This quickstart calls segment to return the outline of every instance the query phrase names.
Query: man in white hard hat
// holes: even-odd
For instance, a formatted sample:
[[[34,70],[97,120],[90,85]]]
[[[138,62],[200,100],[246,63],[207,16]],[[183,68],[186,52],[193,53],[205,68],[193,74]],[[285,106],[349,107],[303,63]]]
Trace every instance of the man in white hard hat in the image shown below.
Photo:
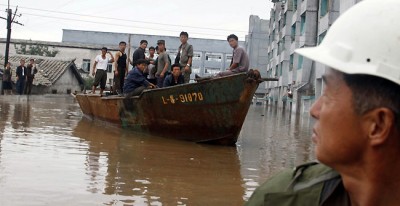
[[[341,16],[332,26],[323,42],[317,47],[300,49],[295,52],[322,64],[329,68],[323,77],[325,84],[324,91],[321,97],[316,101],[311,109],[311,114],[316,120],[313,130],[312,140],[316,144],[315,151],[316,156],[320,163],[310,163],[302,165],[290,171],[285,171],[275,176],[259,187],[248,201],[246,205],[346,205],[379,206],[400,205],[400,70],[400,0],[364,0],[351,8]]]

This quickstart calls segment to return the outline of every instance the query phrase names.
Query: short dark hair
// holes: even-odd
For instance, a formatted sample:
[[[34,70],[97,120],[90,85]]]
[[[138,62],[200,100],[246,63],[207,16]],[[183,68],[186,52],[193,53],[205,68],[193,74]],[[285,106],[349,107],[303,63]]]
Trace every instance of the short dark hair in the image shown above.
[[[148,44],[147,40],[141,40],[140,43],[140,45],[144,43]]]
[[[188,38],[189,38],[189,34],[187,32],[183,31],[180,33],[180,36],[184,35],[185,36]]]
[[[230,34],[227,38],[227,42],[228,41],[232,38],[236,40],[237,41],[238,41],[238,37],[234,34]]]
[[[107,47],[102,47],[101,50],[103,50],[108,51]]]
[[[28,61],[34,61],[36,60],[32,58]]]
[[[118,44],[120,45],[122,44],[126,45],[126,42],[125,41],[122,41]]]
[[[177,64],[173,64],[171,67],[172,71],[174,67],[179,67],[180,68],[181,67],[180,64],[176,63]]]
[[[375,108],[384,107],[389,109],[393,112],[395,116],[395,120],[394,124],[398,131],[400,131],[400,107],[399,109],[400,101],[400,85],[386,79],[370,75],[352,74],[347,74],[343,73],[343,78],[346,84],[352,92],[353,96],[353,105],[355,110],[357,114],[361,115]]]
[[[144,64],[149,65],[149,61],[145,59],[139,59],[135,61],[134,64],[137,65]]]
[[[154,50],[156,49],[152,46],[148,48],[150,49],[148,50]]]

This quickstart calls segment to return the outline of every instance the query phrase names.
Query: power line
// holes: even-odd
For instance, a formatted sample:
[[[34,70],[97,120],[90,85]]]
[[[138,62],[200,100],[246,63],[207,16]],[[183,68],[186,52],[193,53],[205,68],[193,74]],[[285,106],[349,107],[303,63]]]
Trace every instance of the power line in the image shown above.
[[[123,19],[118,18],[106,17],[92,15],[78,14],[79,13],[66,12],[51,10],[42,9],[26,7],[19,7],[22,8],[33,10],[49,12],[54,13],[63,14],[80,16],[87,17],[97,18],[104,19],[108,19],[121,21],[130,22],[141,23],[150,24],[167,26],[180,27],[190,28],[197,29],[211,30],[218,31],[229,31],[234,32],[247,33],[247,31],[234,30],[224,29],[211,28],[203,27],[190,26],[186,25],[170,24],[160,23],[144,21],[139,21]],[[5,6],[7,6],[4,4],[0,4],[0,5]]]
[[[35,14],[29,13],[23,13],[26,15],[34,16],[39,17],[55,19],[59,19],[63,20],[74,21],[90,23],[99,24],[116,26],[125,27],[132,27],[132,25],[120,24],[111,23],[94,21],[77,19],[68,18],[52,16],[42,15]],[[163,31],[176,32],[176,30],[161,29],[157,28],[152,28],[140,26],[135,26],[135,28],[148,29],[148,30]],[[218,35],[206,33],[192,32],[190,33],[197,34],[210,36],[219,37],[227,37],[224,35]]]

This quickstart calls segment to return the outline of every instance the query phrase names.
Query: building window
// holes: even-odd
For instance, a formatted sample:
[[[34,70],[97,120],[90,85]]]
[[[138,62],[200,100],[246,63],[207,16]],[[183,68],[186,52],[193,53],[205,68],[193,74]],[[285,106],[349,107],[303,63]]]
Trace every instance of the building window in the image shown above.
[[[90,61],[92,60],[88,59],[83,59],[82,68],[82,70],[86,72],[90,72]]]
[[[294,23],[291,28],[291,41],[294,42],[295,41],[296,29],[296,23]]]
[[[282,76],[283,72],[283,61],[282,63],[281,61],[280,66],[279,76]]]
[[[328,0],[321,0],[320,11],[320,17],[321,17],[325,16],[328,12]]]
[[[301,26],[300,31],[301,35],[304,35],[305,31],[306,16],[306,13],[303,13],[301,16]]]
[[[282,21],[282,27],[285,27],[286,25],[287,12],[285,12],[283,16],[283,21],[282,19],[283,23]]]
[[[279,67],[277,64],[275,70],[275,75],[273,76],[278,77],[278,73]]]
[[[325,36],[327,32],[326,30],[324,33],[323,31],[323,33],[319,35],[318,40],[318,44],[322,44],[321,43],[325,37]]]
[[[107,72],[110,73],[112,72],[112,63],[108,63],[107,68]]]
[[[298,60],[298,65],[297,69],[299,70],[302,69],[303,65],[303,56],[299,55]]]
[[[289,71],[292,71],[293,70],[294,60],[294,54],[291,54],[290,56],[290,60]]]
[[[297,0],[293,0],[293,11],[296,11],[297,9]]]
[[[275,28],[272,32],[272,41],[276,40],[275,39]]]
[[[201,60],[201,53],[194,53],[193,56],[193,60]]]

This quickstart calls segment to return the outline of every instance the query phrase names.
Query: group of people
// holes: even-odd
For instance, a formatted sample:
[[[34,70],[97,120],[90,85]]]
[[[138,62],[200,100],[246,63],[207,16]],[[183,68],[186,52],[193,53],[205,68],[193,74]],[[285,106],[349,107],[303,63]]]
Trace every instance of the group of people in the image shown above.
[[[20,65],[17,67],[16,72],[16,90],[17,94],[21,95],[24,94],[30,95],[31,93],[33,82],[35,75],[38,71],[36,67],[35,60],[30,58],[29,63],[26,67],[25,64],[25,59],[21,59],[20,61]],[[12,66],[10,62],[8,62],[5,67],[3,74],[3,90],[5,95],[11,95],[12,93],[12,70],[11,66]]]
[[[177,55],[173,63],[167,51],[165,40],[157,40],[157,47],[150,47],[148,50],[148,55],[146,55],[146,49],[148,45],[147,40],[141,40],[139,46],[133,53],[132,59],[128,58],[125,52],[127,44],[123,40],[119,44],[119,51],[116,52],[115,57],[104,47],[101,54],[96,57],[92,72],[95,79],[92,90],[92,94],[96,92],[96,87],[100,85],[100,95],[102,95],[105,88],[107,77],[106,71],[108,63],[114,63],[114,75],[113,94],[122,94],[126,96],[134,96],[138,95],[146,89],[167,87],[182,84],[189,83],[192,71],[193,53],[193,46],[188,43],[189,33],[182,31],[179,36],[181,44],[178,49]],[[238,37],[232,34],[227,37],[229,44],[233,49],[233,57],[229,68],[225,71],[218,74],[217,77],[221,77],[241,72],[246,72],[249,68],[249,59],[247,54],[243,48],[239,47],[238,42]],[[133,69],[129,70],[129,64],[133,65]],[[201,78],[196,75],[196,78]]]

